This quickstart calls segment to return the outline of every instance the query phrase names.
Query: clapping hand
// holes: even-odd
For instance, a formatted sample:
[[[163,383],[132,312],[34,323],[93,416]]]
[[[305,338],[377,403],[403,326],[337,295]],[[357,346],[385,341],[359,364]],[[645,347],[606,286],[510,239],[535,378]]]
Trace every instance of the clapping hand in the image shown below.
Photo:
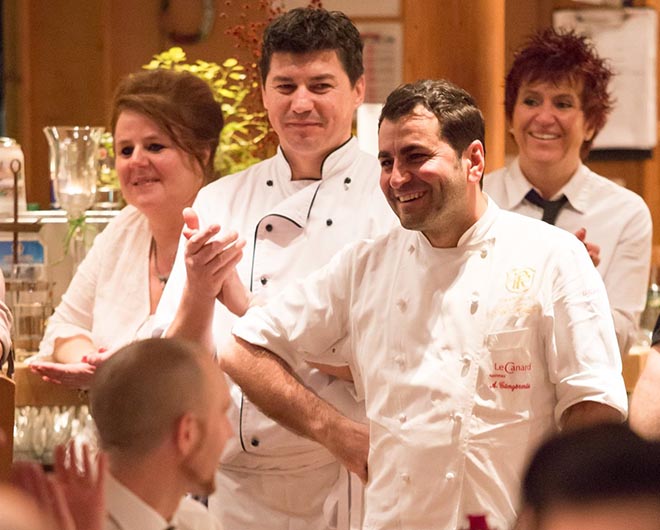
[[[61,384],[69,387],[83,389],[88,389],[93,379],[94,374],[96,370],[96,366],[84,361],[69,363],[63,363],[43,361],[35,361],[29,364],[31,372],[40,376],[45,381],[57,384]]]
[[[92,461],[89,448],[86,444],[81,445],[81,455],[76,456],[75,445],[73,439],[65,446],[60,445],[55,448],[55,463],[54,468],[56,481],[63,492],[76,529],[95,529],[102,530],[105,513],[105,493],[104,489],[105,481],[106,457],[104,453],[100,452],[97,457],[95,467]]]
[[[587,232],[585,228],[581,228],[575,232],[575,236],[584,244],[586,248],[594,266],[598,266],[600,262],[600,246],[590,242],[586,241],[586,236]]]
[[[184,224],[183,235],[188,240],[185,247],[185,262],[187,274],[187,288],[198,297],[211,296],[219,299],[231,311],[237,314],[243,314],[247,308],[249,297],[237,274],[235,267],[242,257],[245,240],[241,239],[235,231],[231,231],[226,234],[220,235],[220,225],[213,224],[204,229],[200,229],[199,219],[195,211],[191,207],[183,210]]]
[[[105,478],[106,456],[101,453],[98,458],[96,468],[93,466],[88,447],[83,445],[82,450],[81,465],[78,465],[74,449],[74,442],[70,441],[66,448],[59,445],[55,451],[55,474],[47,476],[40,463],[29,461],[16,461],[12,468],[12,483],[34,499],[49,521],[48,528],[60,530],[102,530],[105,516],[104,482]]]

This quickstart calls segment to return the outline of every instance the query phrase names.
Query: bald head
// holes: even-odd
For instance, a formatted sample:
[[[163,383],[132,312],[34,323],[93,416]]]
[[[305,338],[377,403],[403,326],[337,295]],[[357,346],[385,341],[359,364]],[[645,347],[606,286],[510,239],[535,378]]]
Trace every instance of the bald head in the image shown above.
[[[210,393],[218,382],[224,383],[218,373],[212,378],[210,372],[220,371],[206,353],[192,344],[176,339],[150,339],[132,343],[119,350],[98,368],[90,393],[90,404],[102,447],[112,457],[139,457],[160,444],[172,433],[177,421],[187,412],[200,413],[206,409]]]

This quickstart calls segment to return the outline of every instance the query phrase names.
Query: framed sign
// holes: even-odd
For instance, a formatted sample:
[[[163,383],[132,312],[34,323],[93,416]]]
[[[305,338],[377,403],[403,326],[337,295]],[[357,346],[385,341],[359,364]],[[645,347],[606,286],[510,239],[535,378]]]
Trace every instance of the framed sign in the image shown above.
[[[594,141],[594,150],[616,149],[643,150],[653,149],[657,142],[657,92],[656,85],[657,15],[654,8],[623,8],[610,9],[558,10],[553,13],[553,23],[556,28],[572,29],[587,36],[593,43],[600,56],[609,60],[614,74],[610,86],[615,102],[614,108],[605,126]]]

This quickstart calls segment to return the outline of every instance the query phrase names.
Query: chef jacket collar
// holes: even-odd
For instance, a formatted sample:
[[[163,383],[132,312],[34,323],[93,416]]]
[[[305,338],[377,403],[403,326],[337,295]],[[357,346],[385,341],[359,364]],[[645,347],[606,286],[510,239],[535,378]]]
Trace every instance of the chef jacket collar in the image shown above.
[[[329,153],[323,161],[321,167],[321,179],[326,180],[335,176],[344,174],[354,162],[360,149],[357,138],[351,136],[347,141],[339,146],[333,151]],[[279,145],[276,158],[277,162],[276,166],[278,175],[279,176],[291,181],[291,169],[285,154]]]
[[[457,249],[461,251],[473,246],[480,246],[493,239],[491,229],[500,211],[500,209],[491,198],[486,195],[487,203],[486,211],[482,215],[471,227],[469,227],[459,239],[456,246],[449,249],[442,249],[433,247],[421,231],[418,232],[418,238],[421,242],[422,248],[432,249],[434,252],[445,251],[455,252]]]

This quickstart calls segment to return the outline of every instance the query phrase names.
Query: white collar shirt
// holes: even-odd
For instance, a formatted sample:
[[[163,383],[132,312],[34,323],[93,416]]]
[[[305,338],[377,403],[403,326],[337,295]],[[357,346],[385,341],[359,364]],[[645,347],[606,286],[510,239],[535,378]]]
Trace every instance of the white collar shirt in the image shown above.
[[[149,255],[152,236],[147,218],[133,206],[126,206],[94,240],[92,247],[78,269],[54,313],[50,318],[39,348],[39,357],[52,355],[55,339],[80,335],[88,337],[98,347],[113,351],[141,337],[149,336],[152,323],[149,286]]]
[[[112,476],[108,474],[106,478],[106,515],[105,530],[165,530],[172,527],[178,530],[222,530],[218,521],[203,505],[191,498],[183,497],[171,521],[167,521],[157,512]]]
[[[524,463],[544,436],[555,430],[565,409],[588,399],[610,405],[626,416],[627,404],[616,340],[603,284],[578,239],[544,223],[502,211],[490,199],[487,211],[462,237],[456,248],[433,248],[422,234],[398,228],[373,242],[357,243],[336,256],[329,265],[261,307],[252,308],[233,328],[235,335],[279,354],[295,367],[306,360],[335,364],[349,363],[364,389],[370,429],[369,481],[365,492],[365,530],[453,530],[467,526],[467,515],[486,515],[492,528],[505,530],[515,518]],[[332,351],[332,345],[348,336],[351,340],[350,357]]]
[[[582,228],[587,229],[587,241],[600,245],[600,262],[597,268],[606,286],[615,325],[620,351],[625,354],[636,341],[639,319],[645,305],[651,258],[652,238],[652,222],[649,210],[642,198],[633,192],[593,172],[582,163],[571,178],[555,197],[565,195],[569,201],[559,212],[555,225],[572,233]],[[525,200],[525,196],[532,186],[523,174],[517,158],[509,166],[484,176],[484,189],[502,208],[534,218],[541,219],[543,209]]]

